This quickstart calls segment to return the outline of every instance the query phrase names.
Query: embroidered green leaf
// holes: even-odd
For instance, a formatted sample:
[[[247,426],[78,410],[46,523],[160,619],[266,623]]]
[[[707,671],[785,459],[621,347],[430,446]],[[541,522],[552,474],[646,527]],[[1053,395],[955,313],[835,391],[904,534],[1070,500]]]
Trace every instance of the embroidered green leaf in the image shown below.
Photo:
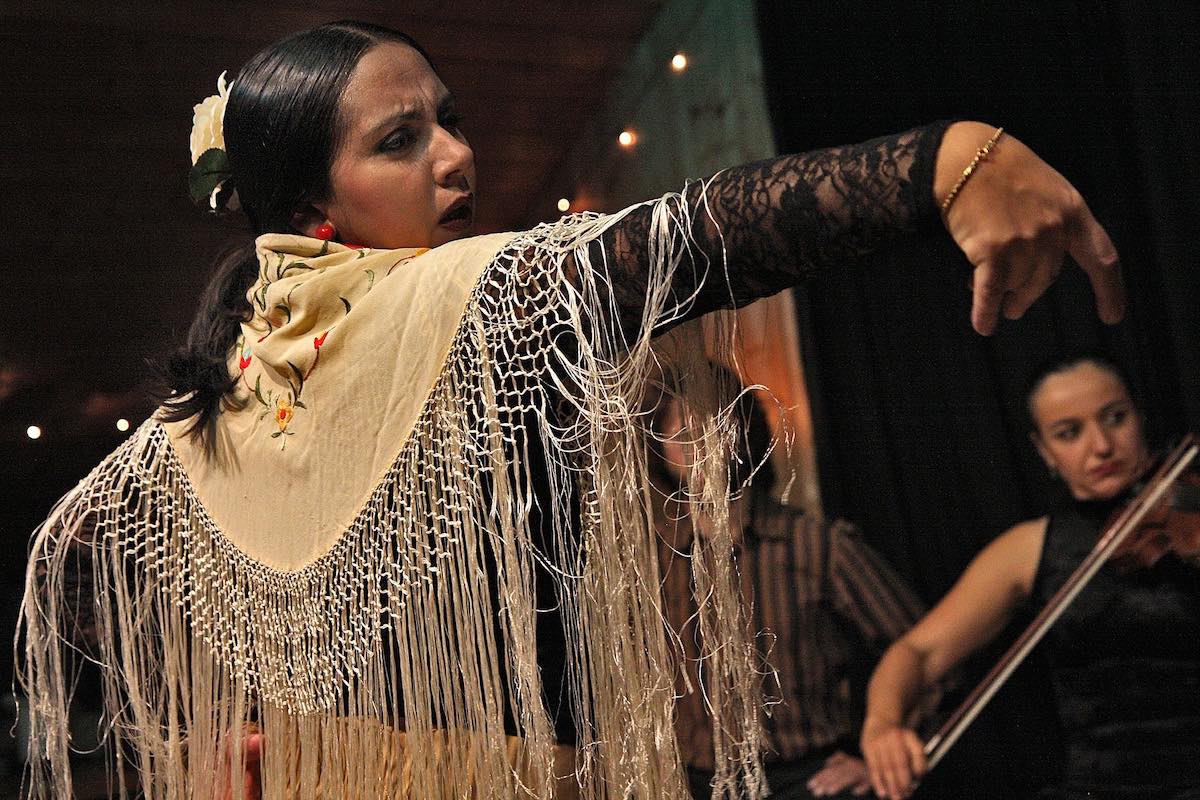
[[[278,431],[271,434],[271,438],[278,438],[283,435],[283,431]]]
[[[343,304],[345,308],[346,313],[349,314],[351,310],[351,304],[345,297],[339,296],[339,298]]]
[[[291,312],[290,308],[286,305],[282,304],[276,304],[273,309],[274,310],[282,311],[286,317],[286,321],[290,323],[291,319]]]
[[[367,255],[367,251],[363,249],[356,250],[357,256],[356,254],[356,259],[360,259],[365,257]]]
[[[261,405],[267,406],[267,403],[262,394],[261,387],[261,374],[256,377],[254,392],[256,398]]]
[[[329,248],[330,244],[329,240],[323,240],[322,244],[317,256],[321,256],[325,255],[329,252]]]
[[[370,291],[373,286],[375,279],[375,274],[374,270],[370,269],[364,269],[364,271],[367,275],[369,280],[367,291]]]
[[[293,395],[292,399],[293,403],[300,397],[304,384],[304,376],[302,371],[291,361],[286,362],[296,376],[297,384],[293,384],[289,378],[288,382],[292,389]]]
[[[294,403],[294,407],[307,410],[307,406],[300,400],[296,400]]]
[[[302,262],[297,262],[285,267],[281,274],[281,277],[287,277],[289,272],[294,270],[301,271],[312,271],[314,268]]]

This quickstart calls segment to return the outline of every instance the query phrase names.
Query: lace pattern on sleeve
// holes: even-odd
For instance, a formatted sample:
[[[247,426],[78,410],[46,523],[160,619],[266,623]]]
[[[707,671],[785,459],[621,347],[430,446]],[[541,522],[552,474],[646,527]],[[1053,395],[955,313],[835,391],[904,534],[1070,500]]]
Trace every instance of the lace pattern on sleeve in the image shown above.
[[[689,207],[704,209],[694,216],[692,235],[704,253],[718,264],[724,251],[728,280],[720,280],[720,270],[677,270],[674,289],[681,298],[697,293],[685,319],[716,309],[740,306],[793,285],[819,270],[832,268],[881,247],[937,218],[932,192],[933,168],[942,135],[950,123],[943,122],[858,144],[814,151],[737,166],[686,187],[683,196]],[[646,205],[627,214],[602,240],[614,263],[613,294],[626,331],[636,327],[644,302],[652,210]]]

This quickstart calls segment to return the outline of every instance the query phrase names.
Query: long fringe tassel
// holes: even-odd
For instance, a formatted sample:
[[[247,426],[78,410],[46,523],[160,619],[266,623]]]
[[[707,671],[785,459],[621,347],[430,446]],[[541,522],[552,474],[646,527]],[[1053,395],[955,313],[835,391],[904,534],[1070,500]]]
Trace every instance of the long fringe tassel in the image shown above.
[[[644,335],[628,343],[614,321],[603,263],[591,263],[588,245],[618,217],[577,217],[518,237],[477,289],[446,365],[408,442],[361,512],[332,549],[301,571],[278,572],[248,558],[230,543],[203,510],[162,426],[151,419],[61,502],[35,536],[22,612],[23,662],[19,676],[39,750],[28,771],[29,797],[70,797],[67,716],[80,658],[96,661],[102,676],[116,796],[211,799],[225,790],[244,759],[247,734],[263,733],[262,784],[264,798],[654,798],[687,796],[673,725],[675,678],[683,655],[663,613],[645,460],[644,382],[664,367],[648,332],[682,309],[669,290],[675,269],[697,266],[688,237],[692,213],[677,195],[656,206]],[[760,797],[765,789],[758,759],[759,688],[737,588],[732,537],[725,533],[696,539],[691,552],[705,648],[700,657],[717,732],[716,797]],[[694,512],[728,522],[728,461],[734,437],[697,343],[678,336],[671,371],[704,443],[693,471]],[[556,574],[578,741],[574,752],[557,745],[545,704],[537,654],[535,571],[540,568]],[[528,450],[545,451],[553,508],[537,510]],[[79,580],[93,584],[94,631],[77,631]],[[529,523],[535,509],[551,522],[553,550],[545,553]],[[541,293],[540,314],[498,313]],[[536,416],[536,432],[513,423],[522,413]],[[556,332],[570,333],[571,352],[558,351]],[[139,776],[140,788],[125,781],[126,762]],[[75,643],[90,639],[97,647],[85,656]],[[506,711],[518,735],[505,735]]]

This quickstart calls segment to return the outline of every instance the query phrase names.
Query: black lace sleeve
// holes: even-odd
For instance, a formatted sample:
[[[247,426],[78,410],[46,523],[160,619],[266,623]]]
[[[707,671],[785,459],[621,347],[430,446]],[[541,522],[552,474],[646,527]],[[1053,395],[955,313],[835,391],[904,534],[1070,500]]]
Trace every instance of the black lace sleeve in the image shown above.
[[[858,144],[781,157],[730,168],[705,181],[692,182],[683,193],[693,216],[692,235],[714,269],[703,269],[696,258],[691,268],[678,269],[673,287],[677,297],[697,296],[685,316],[671,319],[673,324],[719,308],[738,307],[798,283],[816,270],[836,267],[938,219],[931,191],[937,151],[949,122],[942,122]],[[601,244],[609,258],[614,296],[624,330],[632,333],[641,322],[647,282],[648,242],[654,208],[646,204],[629,213],[604,236]],[[724,250],[727,272],[719,268]]]

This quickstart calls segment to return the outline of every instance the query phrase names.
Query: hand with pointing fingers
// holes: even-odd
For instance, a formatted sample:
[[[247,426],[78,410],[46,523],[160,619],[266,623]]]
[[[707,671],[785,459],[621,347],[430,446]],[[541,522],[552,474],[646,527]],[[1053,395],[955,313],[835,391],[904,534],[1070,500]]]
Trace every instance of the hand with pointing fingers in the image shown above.
[[[963,185],[942,218],[949,233],[974,267],[972,323],[977,332],[989,336],[996,328],[1001,313],[1008,319],[1019,319],[1057,277],[1068,254],[1086,272],[1095,294],[1098,315],[1105,323],[1118,323],[1124,314],[1125,297],[1116,248],[1077,190],[1062,176],[1017,139],[1005,132]],[[938,155],[934,185],[935,199],[940,206],[981,146],[996,132],[993,127],[975,122],[959,122],[948,129]]]

